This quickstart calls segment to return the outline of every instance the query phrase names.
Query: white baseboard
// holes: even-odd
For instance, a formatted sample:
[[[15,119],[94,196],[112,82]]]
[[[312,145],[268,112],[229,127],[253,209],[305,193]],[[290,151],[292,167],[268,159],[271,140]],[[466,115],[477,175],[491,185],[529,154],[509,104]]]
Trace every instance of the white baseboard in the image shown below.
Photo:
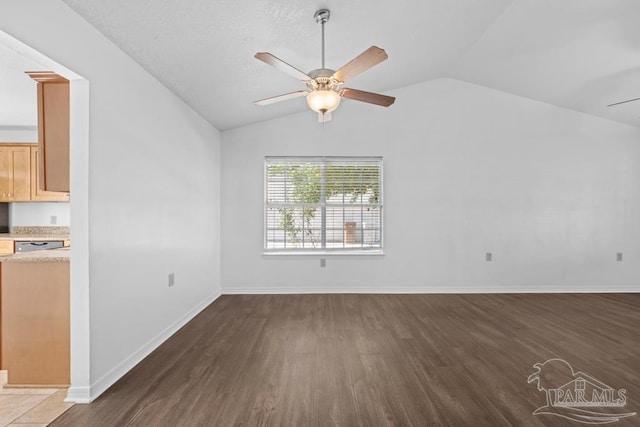
[[[88,387],[70,387],[65,401],[75,403],[91,403],[117,381],[182,327],[220,296],[221,292],[216,292],[206,298],[164,330],[158,334],[123,361],[93,383]]]
[[[531,285],[492,286],[488,287],[478,286],[474,287],[466,286],[397,286],[364,288],[348,286],[342,287],[333,285],[322,287],[289,287],[267,286],[223,286],[222,295],[245,294],[338,294],[474,294],[507,293],[640,293],[640,285],[631,286],[623,285]]]
[[[77,387],[71,386],[68,390],[66,398],[65,397],[64,402],[70,403],[83,404],[87,404],[91,402],[90,387]]]

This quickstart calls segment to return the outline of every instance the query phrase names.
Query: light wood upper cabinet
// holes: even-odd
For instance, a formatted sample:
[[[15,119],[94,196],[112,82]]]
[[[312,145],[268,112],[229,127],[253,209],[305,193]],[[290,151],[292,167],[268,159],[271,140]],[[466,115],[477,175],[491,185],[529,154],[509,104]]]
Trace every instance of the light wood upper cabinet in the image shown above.
[[[57,201],[70,201],[69,193],[63,192],[55,192],[42,190],[39,186],[39,147],[34,144],[0,144],[0,202]]]
[[[31,146],[31,165],[30,169],[31,177],[31,201],[70,201],[69,193],[48,191],[41,189],[40,184],[40,169],[39,165],[40,161],[39,151],[39,147],[35,146]]]
[[[69,97],[69,81],[53,72],[26,72],[29,76],[37,82],[38,100],[38,141],[40,156],[39,167],[40,189],[59,192],[69,192],[69,120],[70,116]]]
[[[4,202],[31,201],[31,146],[0,146],[0,201]]]

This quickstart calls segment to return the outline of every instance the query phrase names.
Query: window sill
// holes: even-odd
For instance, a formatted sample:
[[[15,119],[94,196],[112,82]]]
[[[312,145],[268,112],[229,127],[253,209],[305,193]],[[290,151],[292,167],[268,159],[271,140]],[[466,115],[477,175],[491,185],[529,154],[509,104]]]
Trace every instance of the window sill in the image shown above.
[[[357,257],[380,256],[385,256],[383,250],[350,251],[341,251],[315,251],[311,252],[297,251],[267,251],[263,252],[263,256],[268,257],[278,257],[282,256],[287,257],[313,257],[322,258],[335,256],[340,257]]]

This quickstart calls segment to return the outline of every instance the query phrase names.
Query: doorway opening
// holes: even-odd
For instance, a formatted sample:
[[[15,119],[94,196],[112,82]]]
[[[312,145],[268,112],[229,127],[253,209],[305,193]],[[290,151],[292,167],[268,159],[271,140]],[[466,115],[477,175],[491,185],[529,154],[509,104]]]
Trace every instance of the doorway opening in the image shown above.
[[[70,217],[69,221],[71,246],[70,279],[70,352],[71,386],[68,391],[66,401],[77,403],[88,403],[90,399],[90,312],[89,297],[90,293],[89,256],[89,82],[81,76],[5,32],[0,31],[0,47],[3,51],[16,54],[16,58],[21,58],[35,65],[42,71],[51,71],[70,80],[70,200],[69,205]],[[22,133],[26,139],[34,130],[29,126],[17,125],[11,126],[17,138]]]

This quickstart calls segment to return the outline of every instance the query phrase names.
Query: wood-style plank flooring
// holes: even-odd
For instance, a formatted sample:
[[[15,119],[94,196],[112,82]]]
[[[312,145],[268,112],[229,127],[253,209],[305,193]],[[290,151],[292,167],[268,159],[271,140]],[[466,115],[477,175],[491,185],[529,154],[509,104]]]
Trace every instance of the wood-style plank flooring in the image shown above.
[[[627,403],[622,412],[640,412],[640,294],[505,294],[499,295],[245,295],[220,297],[92,404],[74,406],[51,425],[56,426],[383,426],[512,426],[581,425],[553,415],[532,415],[533,411],[546,404],[545,394],[526,379],[534,372],[533,365],[554,358],[566,359],[576,371],[582,371],[616,389],[626,388]],[[640,414],[609,425],[616,426],[640,425]]]

